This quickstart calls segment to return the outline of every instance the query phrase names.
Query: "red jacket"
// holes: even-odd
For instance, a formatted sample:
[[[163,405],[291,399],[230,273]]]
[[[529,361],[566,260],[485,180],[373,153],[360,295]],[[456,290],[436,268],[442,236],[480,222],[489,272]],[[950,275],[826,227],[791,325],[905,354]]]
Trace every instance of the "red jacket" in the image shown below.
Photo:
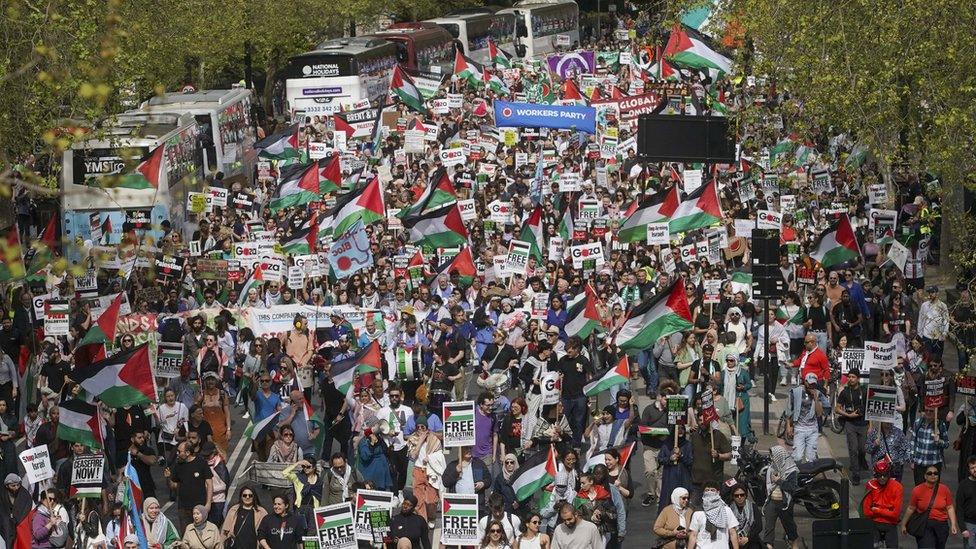
[[[885,485],[881,487],[876,478],[866,483],[866,494],[862,503],[862,515],[872,521],[884,524],[895,524],[899,522],[902,508],[903,487],[896,479],[889,479]]]
[[[803,357],[806,351],[793,361],[793,366],[798,368],[802,367],[800,374],[801,381],[809,373],[814,373],[817,377],[819,382],[824,386],[829,382],[830,376],[830,368],[829,361],[825,353],[818,347],[811,352],[805,364],[803,364]]]

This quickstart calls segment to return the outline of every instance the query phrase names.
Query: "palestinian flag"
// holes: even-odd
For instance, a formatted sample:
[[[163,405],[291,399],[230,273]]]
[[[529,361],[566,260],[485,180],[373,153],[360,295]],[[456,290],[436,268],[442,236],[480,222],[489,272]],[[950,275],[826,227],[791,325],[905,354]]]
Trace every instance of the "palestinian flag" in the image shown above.
[[[126,483],[126,490],[123,496],[123,506],[127,508],[132,530],[138,538],[140,547],[148,547],[148,543],[142,520],[143,505],[144,495],[138,473],[132,463],[130,455],[122,476],[127,479]]]
[[[123,294],[119,292],[107,308],[100,314],[78,345],[103,344],[114,342],[116,332]]]
[[[281,171],[280,183],[269,204],[273,212],[284,208],[304,205],[319,200],[321,195],[338,189],[341,182],[341,174],[339,170],[339,155],[333,155],[328,163],[320,164],[318,160],[305,164],[293,164],[286,167]]]
[[[298,230],[294,232],[291,238],[282,245],[283,251],[289,255],[303,255],[316,252],[319,231],[318,212],[313,212],[312,216],[307,220],[303,224]]]
[[[590,102],[594,102],[604,100],[599,86],[596,87],[594,87],[590,95],[589,100]]]
[[[456,204],[450,204],[417,216],[409,216],[403,219],[403,226],[408,231],[410,242],[416,245],[424,245],[434,248],[443,248],[462,245],[468,242],[468,234],[459,210]]]
[[[36,507],[31,507],[29,511],[26,515],[16,526],[16,530],[12,545],[12,549],[31,549],[32,543],[32,525],[34,517],[37,512]]]
[[[393,505],[393,493],[384,491],[366,490],[356,490],[356,501],[355,508],[357,512],[362,510],[390,509]]]
[[[794,315],[790,316],[784,307],[782,306],[776,309],[776,320],[781,324],[788,324],[801,325],[806,321],[805,312],[805,307],[798,307],[797,311]]]
[[[611,100],[621,100],[629,95],[623,91],[619,86],[615,85],[611,87]]]
[[[238,306],[243,306],[247,301],[248,292],[252,288],[256,288],[260,292],[264,282],[263,274],[263,270],[260,263],[256,263],[252,274],[245,283],[241,289],[239,295]]]
[[[828,269],[832,267],[861,257],[861,251],[848,217],[844,214],[833,227],[823,232],[814,245],[810,256],[821,264],[824,269]]]
[[[316,522],[317,530],[347,526],[353,527],[353,512],[349,501],[316,509],[314,514]]]
[[[656,58],[654,63],[649,67],[648,72],[659,81],[670,80],[680,80],[680,76],[671,65],[664,57],[659,46],[656,49]]]
[[[519,240],[531,243],[530,255],[536,258],[536,260],[540,265],[544,263],[545,259],[542,252],[542,244],[544,237],[542,225],[542,206],[538,205],[529,216],[524,225]]]
[[[158,146],[140,161],[133,172],[123,175],[119,180],[118,187],[141,190],[146,189],[158,189],[162,172],[165,143]]]
[[[156,401],[156,388],[152,373],[152,366],[150,362],[148,344],[143,344],[129,351],[119,353],[111,357],[74,370],[69,373],[69,378],[80,385],[89,394],[97,397],[109,407],[116,408],[132,405],[150,404]]]
[[[605,456],[609,451],[609,449],[592,454],[587,460],[583,467],[583,472],[589,472],[598,465],[605,465]],[[613,448],[619,452],[620,458],[620,467],[625,467],[631,456],[635,447],[636,441]]]
[[[422,95],[410,76],[398,65],[396,65],[393,72],[390,87],[390,91],[405,105],[411,109],[422,114],[427,112]]]
[[[709,227],[720,223],[723,216],[717,190],[717,183],[713,179],[683,199],[670,217],[669,222],[669,230],[671,234],[690,231],[694,229]]]
[[[445,402],[443,406],[444,423],[451,422],[473,421],[475,419],[473,411],[472,402],[467,401],[465,402]]]
[[[56,436],[65,441],[78,442],[91,448],[102,448],[105,432],[103,422],[96,405],[77,398],[72,398],[59,405],[60,416]]]
[[[577,336],[586,339],[594,330],[602,329],[603,325],[597,306],[600,300],[590,284],[586,284],[584,291],[567,305],[567,320],[564,328],[568,337]]]
[[[451,274],[457,272],[459,277],[459,282],[464,286],[470,286],[477,275],[477,270],[474,264],[470,246],[463,246],[459,253],[439,267],[434,275],[433,280],[441,274]],[[414,266],[417,255],[416,254],[408,266]],[[421,261],[418,265],[423,265],[421,254]],[[420,254],[419,249],[417,254]]]
[[[488,41],[489,57],[496,68],[500,69],[512,67],[511,59],[506,53],[495,44],[489,36]]]
[[[511,91],[501,78],[496,75],[491,74],[486,67],[483,70],[483,74],[482,78],[485,83],[487,88],[499,95],[510,95]]]
[[[713,49],[706,43],[703,37],[693,30],[684,28],[680,25],[675,25],[672,31],[664,52],[664,57],[670,59],[672,63],[694,69],[707,71],[713,69],[726,74],[731,72],[731,60]]]
[[[731,283],[733,293],[744,292],[746,296],[751,298],[752,292],[752,273],[741,272],[732,272]]]
[[[562,86],[562,99],[580,101],[586,103],[586,98],[577,85],[572,79],[567,79]]]
[[[434,174],[430,182],[415,203],[408,208],[403,209],[397,216],[401,218],[418,215],[445,205],[457,202],[457,196],[450,178],[445,168],[439,168]]]
[[[483,74],[481,66],[463,55],[460,50],[456,50],[454,69],[454,77],[458,79],[467,81],[471,85],[475,87],[480,87],[483,83]]]
[[[332,235],[343,235],[357,220],[362,220],[365,226],[386,219],[386,212],[382,186],[378,178],[374,178],[369,183],[357,190],[341,195],[338,199],[332,215],[333,222],[332,227]]]
[[[792,135],[776,143],[769,151],[770,164],[775,165],[781,163],[782,159],[794,152],[794,150],[797,146],[797,141],[795,140],[795,136]]]
[[[264,440],[274,430],[277,425],[280,414],[279,410],[256,424],[249,422],[243,433],[243,437],[248,437],[252,440],[257,441]]]
[[[374,341],[352,356],[332,363],[331,374],[336,387],[340,392],[345,393],[352,384],[356,373],[367,373],[380,371],[382,367],[382,357],[378,341]]]
[[[346,134],[347,140],[352,140],[356,130],[351,124],[349,124],[345,116],[342,116],[342,113],[334,113],[333,116],[334,130],[338,132],[342,132]]]
[[[674,283],[667,290],[635,307],[630,313],[615,337],[615,342],[620,350],[629,352],[650,349],[661,338],[693,327],[692,319],[684,289],[684,283],[680,281]]]
[[[573,240],[574,224],[571,208],[567,207],[560,222],[558,229],[558,232],[564,243],[568,243]]]
[[[669,189],[653,195],[633,204],[627,212],[626,217],[618,232],[618,238],[621,243],[629,243],[634,242],[644,244],[647,240],[647,226],[653,223],[666,221],[677,209],[679,202],[677,186],[673,186]]]
[[[297,159],[301,154],[299,147],[299,124],[294,124],[282,130],[282,132],[273,134],[257,142],[254,147],[257,152],[259,157],[267,159],[278,160]]]
[[[556,454],[553,446],[550,447],[548,452],[537,452],[524,461],[513,475],[510,482],[516,496],[516,501],[525,501],[529,499],[536,493],[541,491],[555,480],[557,468],[556,463]]]
[[[17,225],[13,224],[4,230],[0,231],[0,245],[3,261],[0,261],[0,282],[6,282],[26,277],[26,270],[22,247],[20,241]]]
[[[585,385],[583,391],[586,396],[596,396],[614,386],[625,383],[629,380],[630,372],[628,359],[625,354],[613,368],[608,369],[602,376],[592,382]]]

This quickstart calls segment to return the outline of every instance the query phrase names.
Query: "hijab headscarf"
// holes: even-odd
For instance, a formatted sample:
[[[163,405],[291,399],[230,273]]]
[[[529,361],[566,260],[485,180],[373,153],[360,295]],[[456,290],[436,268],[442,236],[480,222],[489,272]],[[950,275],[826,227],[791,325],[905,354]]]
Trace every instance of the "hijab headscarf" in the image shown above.
[[[509,473],[507,469],[503,463],[502,470],[502,474],[505,481],[510,483],[511,479],[518,470],[518,466],[513,472]],[[504,456],[504,461],[514,460],[517,465],[519,462],[517,457],[514,453],[510,453]]]
[[[201,533],[205,527],[207,523],[207,519],[208,515],[206,508],[202,505],[198,505],[193,508],[193,510],[199,512],[203,518],[203,521],[199,525],[194,522],[192,523],[194,527]]]
[[[157,543],[161,543],[166,540],[168,531],[171,523],[169,519],[160,511],[155,520],[150,522],[144,511],[142,519],[144,527],[150,544]],[[158,500],[153,497],[146,497],[143,502],[143,509],[147,509],[152,502],[159,506]]]
[[[689,495],[688,490],[679,486],[672,491],[671,498],[672,505],[676,513],[681,517],[683,517],[683,513],[687,507],[687,504],[682,504],[681,498]]]

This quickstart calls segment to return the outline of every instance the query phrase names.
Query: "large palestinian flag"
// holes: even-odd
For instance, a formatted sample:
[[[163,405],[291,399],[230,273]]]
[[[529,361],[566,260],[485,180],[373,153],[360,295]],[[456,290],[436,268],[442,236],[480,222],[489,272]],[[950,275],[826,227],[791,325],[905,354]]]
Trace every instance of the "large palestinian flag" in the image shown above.
[[[578,296],[567,305],[567,320],[564,328],[568,337],[576,336],[585,339],[595,330],[603,328],[602,322],[597,305],[600,300],[590,284],[586,284],[583,293]]]
[[[257,152],[259,157],[274,160],[282,160],[298,158],[302,152],[299,149],[299,124],[293,124],[281,132],[273,134],[257,142],[254,147]]]
[[[844,214],[833,227],[823,232],[814,245],[810,256],[821,264],[825,270],[840,264],[861,257],[861,251],[848,217]]]
[[[664,222],[677,210],[679,202],[676,185],[668,189],[655,194],[636,203],[627,211],[625,219],[618,232],[618,237],[621,243],[645,243],[647,238],[647,228],[651,223]]]
[[[454,69],[454,77],[466,81],[473,86],[480,87],[483,83],[483,76],[482,67],[462,54],[460,50],[457,50],[456,53]]]
[[[165,147],[165,143],[158,146],[153,150],[144,158],[140,162],[133,171],[122,176],[119,180],[118,187],[134,189],[158,189],[161,177]]]
[[[541,491],[555,480],[556,474],[556,456],[554,447],[550,446],[548,452],[538,452],[526,459],[512,477],[510,482],[516,496],[516,501],[525,501],[529,499],[536,493]]]
[[[111,345],[114,341],[120,313],[123,293],[118,293],[110,304],[99,316],[92,325],[78,344],[76,348],[88,345],[103,345],[107,344]],[[99,360],[105,357],[104,347],[101,347],[94,356],[94,360]]]
[[[489,37],[488,42],[489,56],[495,67],[500,69],[512,67],[511,59],[504,51],[497,46],[493,40]]]
[[[129,351],[119,353],[108,358],[77,369],[69,373],[69,378],[80,385],[88,393],[98,398],[109,407],[116,408],[133,405],[145,405],[156,401],[156,392],[149,352],[148,344],[143,344]]]
[[[288,241],[284,242],[282,246],[284,252],[288,255],[302,255],[316,252],[319,234],[318,211],[312,213],[312,216],[304,222],[302,226],[292,234]]]
[[[317,160],[307,164],[293,164],[283,169],[281,173],[281,181],[270,203],[271,211],[276,211],[288,207],[298,206],[319,200],[322,194],[337,190],[342,182],[338,155],[333,155],[329,161]]]
[[[708,70],[713,69],[727,74],[731,72],[731,60],[713,49],[706,42],[701,35],[690,29],[684,28],[678,23],[673,29],[664,52],[664,57],[670,60],[674,64],[701,70]]]
[[[408,231],[410,242],[416,245],[424,245],[434,248],[450,247],[462,245],[468,241],[468,234],[458,208],[456,204],[450,204],[421,215],[408,217],[403,219],[404,228]]]
[[[80,443],[91,448],[103,448],[104,432],[104,425],[96,405],[77,398],[72,398],[59,405],[59,421],[56,436],[62,440]]]
[[[683,281],[678,280],[662,293],[643,302],[632,310],[616,335],[615,344],[623,351],[634,352],[652,348],[658,339],[680,331],[691,329],[693,325]]]
[[[669,219],[669,232],[673,234],[690,231],[694,229],[709,227],[720,223],[723,216],[717,190],[717,186],[714,179],[683,199]]]
[[[622,384],[628,381],[630,375],[629,364],[627,356],[625,354],[614,367],[609,369],[597,379],[584,386],[583,392],[587,396],[596,396],[614,386]]]
[[[362,220],[365,226],[386,219],[386,211],[382,188],[378,178],[375,178],[364,186],[339,197],[336,206],[333,210],[332,219],[332,235],[343,235],[357,220]]]
[[[390,90],[402,103],[411,109],[422,114],[426,112],[423,96],[410,76],[398,65],[396,65],[393,72],[391,81]]]
[[[409,208],[405,208],[396,216],[402,218],[419,215],[444,205],[457,202],[457,196],[452,182],[445,168],[439,168],[432,177],[430,182],[418,199]]]

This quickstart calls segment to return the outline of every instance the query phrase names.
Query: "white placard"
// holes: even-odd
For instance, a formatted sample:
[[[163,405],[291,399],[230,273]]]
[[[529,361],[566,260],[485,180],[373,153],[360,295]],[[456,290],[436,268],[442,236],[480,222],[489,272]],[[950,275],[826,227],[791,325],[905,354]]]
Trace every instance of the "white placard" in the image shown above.
[[[896,367],[897,359],[896,342],[886,343],[871,341],[865,341],[864,346],[864,356],[863,369],[866,371],[871,369],[886,370],[892,370]]]
[[[795,195],[780,195],[780,212],[784,214],[791,214],[791,215],[795,213],[797,201]]]
[[[502,224],[512,223],[512,202],[504,202],[497,200],[495,200],[488,205],[490,216],[490,220]]]
[[[332,149],[328,143],[320,142],[308,142],[309,159],[314,160],[325,158]]]
[[[598,267],[605,263],[605,258],[603,252],[603,244],[598,242],[596,243],[585,244],[570,247],[570,253],[574,268],[578,269],[583,267],[584,260],[595,260],[595,266]]]
[[[463,148],[454,148],[450,149],[442,149],[439,153],[439,158],[443,166],[447,167],[464,164],[465,162],[465,154]]]
[[[425,151],[425,132],[422,130],[415,130],[413,129],[404,131],[404,151],[409,154],[423,154]]]
[[[229,193],[228,189],[216,187],[209,187],[209,193],[210,199],[213,206],[226,207],[228,203],[228,197]]]
[[[702,170],[698,169],[688,169],[684,171],[683,176],[684,190],[686,194],[690,194],[702,186],[703,178]]]
[[[896,240],[893,240],[887,253],[887,257],[903,274],[909,255],[909,249]]]
[[[302,288],[304,281],[305,273],[302,267],[292,266],[288,270],[288,274],[287,283],[289,288],[296,290]]]
[[[562,237],[558,236],[554,236],[549,239],[548,256],[549,261],[562,261],[564,250],[564,243]]]
[[[450,109],[449,101],[446,99],[431,99],[431,105],[432,111],[436,114],[442,114],[440,115],[448,114]]]
[[[35,484],[53,477],[54,473],[51,463],[50,453],[46,444],[22,451],[18,456],[26,472],[28,483]]]
[[[449,107],[453,109],[458,109],[462,108],[463,104],[463,94],[448,93],[447,98]]]
[[[668,245],[670,241],[669,224],[666,220],[665,222],[659,222],[649,223],[647,226],[647,245]]]
[[[888,198],[887,187],[884,183],[879,184],[873,184],[868,186],[869,203],[873,205],[878,205],[886,203]]]
[[[762,229],[772,229],[781,230],[782,226],[782,214],[771,210],[757,210],[757,228]]]
[[[477,211],[474,199],[467,199],[463,200],[459,200],[457,204],[463,221],[471,221],[478,218]]]
[[[580,174],[573,172],[561,174],[559,178],[559,192],[577,192],[582,190],[582,186],[580,176]]]

